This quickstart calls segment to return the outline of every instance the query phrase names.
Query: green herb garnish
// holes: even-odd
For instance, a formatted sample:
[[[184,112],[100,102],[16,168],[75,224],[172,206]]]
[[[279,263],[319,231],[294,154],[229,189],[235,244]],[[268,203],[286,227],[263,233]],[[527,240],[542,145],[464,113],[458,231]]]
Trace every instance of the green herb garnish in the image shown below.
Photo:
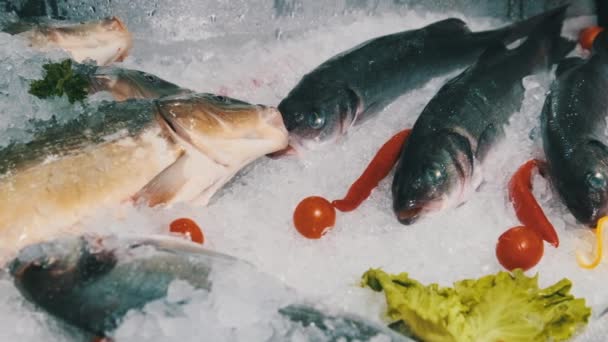
[[[69,102],[72,103],[79,101],[83,102],[88,92],[89,83],[86,77],[73,71],[72,66],[72,62],[69,58],[59,63],[49,63],[42,66],[46,72],[43,80],[36,80],[31,83],[29,93],[37,97],[42,99],[54,96],[62,97],[64,94],[67,95]]]
[[[512,273],[502,272],[477,279],[469,279],[456,282],[453,287],[441,287],[436,284],[424,285],[410,278],[406,273],[391,275],[377,269],[372,269],[364,274],[362,285],[377,291],[383,291],[387,301],[387,315],[392,322],[389,326],[397,331],[414,337],[426,342],[456,342],[563,341],[569,339],[583,326],[588,322],[592,310],[585,305],[585,300],[573,296],[570,291],[572,285],[569,280],[563,279],[550,287],[542,289],[538,287],[537,277],[528,277],[520,270],[516,270]]]

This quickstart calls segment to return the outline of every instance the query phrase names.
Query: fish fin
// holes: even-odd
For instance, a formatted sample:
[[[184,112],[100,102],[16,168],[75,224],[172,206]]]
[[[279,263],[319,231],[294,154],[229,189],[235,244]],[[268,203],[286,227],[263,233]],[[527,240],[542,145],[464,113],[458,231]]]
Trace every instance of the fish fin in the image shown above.
[[[556,63],[565,57],[569,52],[573,50],[576,45],[576,43],[561,36],[563,25],[565,18],[567,6],[558,8],[561,10],[556,11],[551,15],[546,17],[539,23],[537,28],[531,33],[525,44],[529,44],[533,46],[540,43],[550,51],[549,56],[551,64]]]
[[[128,236],[126,240],[129,244],[129,249],[135,249],[144,246],[154,247],[155,249],[173,253],[182,253],[206,255],[212,259],[216,259],[217,261],[249,263],[230,255],[210,250],[198,244],[182,238],[164,235],[146,234],[148,235],[138,235]]]
[[[187,181],[184,171],[186,159],[185,154],[182,154],[175,162],[167,167],[147,184],[136,194],[132,198],[135,203],[144,203],[151,207],[157,206],[157,205],[169,203],[185,185]]]
[[[169,204],[179,201],[191,201],[196,199],[201,193],[201,191],[209,192],[215,190],[214,186],[218,181],[230,174],[231,171],[227,171],[226,167],[217,163],[205,155],[198,153],[184,153],[172,164],[160,173],[134,196],[134,202],[143,201],[151,207],[162,204]]]
[[[205,189],[192,201],[194,205],[207,206],[210,200],[217,191],[221,188],[231,179],[235,176],[238,171],[236,171],[227,173],[225,176],[219,179],[209,187]]]
[[[579,57],[570,57],[562,60],[557,67],[555,73],[556,77],[560,77],[561,75],[582,65],[585,64],[585,60]]]
[[[489,124],[482,133],[478,141],[477,149],[475,153],[476,158],[481,161],[485,160],[489,152],[494,144],[504,133],[503,131],[498,129],[494,124]]]
[[[562,21],[569,6],[569,4],[567,4],[556,8],[517,22],[497,30],[479,32],[474,34],[476,39],[481,40],[479,41],[496,40],[501,41],[507,45],[530,35],[535,32],[538,26],[545,22],[548,18],[561,17]]]
[[[457,32],[459,33],[466,34],[471,33],[471,31],[465,22],[460,19],[456,18],[450,18],[430,24],[423,29],[428,33],[434,35],[452,35]]]

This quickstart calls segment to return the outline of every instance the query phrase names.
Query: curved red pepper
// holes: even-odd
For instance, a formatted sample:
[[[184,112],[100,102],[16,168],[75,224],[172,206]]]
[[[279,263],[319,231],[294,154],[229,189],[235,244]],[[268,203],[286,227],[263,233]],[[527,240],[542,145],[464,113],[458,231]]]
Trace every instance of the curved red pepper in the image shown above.
[[[559,238],[554,228],[545,215],[542,209],[532,194],[532,170],[541,166],[544,162],[537,160],[530,160],[520,167],[513,176],[508,184],[509,190],[509,198],[513,205],[517,216],[521,223],[537,232],[543,239],[555,247],[559,247]]]
[[[411,129],[406,129],[396,134],[387,141],[378,151],[363,173],[350,187],[346,196],[342,199],[333,201],[332,204],[335,208],[343,212],[351,211],[357,208],[364,200],[368,198],[374,188],[378,186],[379,182],[387,176],[397,161],[403,145],[411,133]]]

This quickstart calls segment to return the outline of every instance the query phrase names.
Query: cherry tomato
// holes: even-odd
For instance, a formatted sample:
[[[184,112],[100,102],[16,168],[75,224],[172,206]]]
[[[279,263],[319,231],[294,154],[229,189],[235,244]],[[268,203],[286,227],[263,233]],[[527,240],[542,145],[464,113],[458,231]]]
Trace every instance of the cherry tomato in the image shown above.
[[[196,223],[190,219],[186,218],[181,218],[174,221],[170,224],[170,231],[174,233],[184,234],[189,237],[191,241],[201,244],[203,244],[204,240],[204,236],[202,231]]]
[[[310,239],[319,239],[329,229],[335,225],[336,215],[335,209],[328,200],[317,196],[312,196],[306,198],[299,203],[294,212],[293,219],[296,229],[304,236]]]
[[[581,45],[584,49],[591,50],[594,41],[598,34],[602,32],[604,28],[597,26],[591,26],[581,31],[579,35],[579,41]]]
[[[496,249],[496,255],[501,265],[510,271],[520,267],[524,271],[529,269],[536,265],[540,260],[544,252],[544,247],[542,238],[533,230],[523,226],[515,227],[508,230],[499,237]]]

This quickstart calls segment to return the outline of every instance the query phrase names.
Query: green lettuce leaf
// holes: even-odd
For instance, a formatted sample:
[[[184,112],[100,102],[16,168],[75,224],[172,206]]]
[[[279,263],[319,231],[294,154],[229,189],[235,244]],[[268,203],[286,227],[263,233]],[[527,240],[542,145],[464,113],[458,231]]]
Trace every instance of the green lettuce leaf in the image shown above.
[[[457,282],[452,288],[443,288],[435,284],[426,286],[410,278],[407,273],[390,275],[378,269],[371,269],[363,275],[362,285],[367,286],[376,291],[384,291],[388,306],[387,316],[393,321],[392,326],[399,326],[401,322],[414,337],[427,342],[462,342],[561,341],[569,339],[583,326],[588,322],[592,310],[585,305],[585,300],[575,298],[569,293],[572,285],[566,278],[543,290],[538,287],[538,277],[528,277],[520,270],[516,270],[512,273],[504,272],[474,280],[470,279]]]
[[[67,95],[69,102],[73,103],[77,101],[83,101],[88,93],[89,82],[86,77],[75,72],[72,68],[72,62],[69,58],[60,63],[51,63],[43,65],[46,74],[42,80],[36,80],[31,83],[29,93],[42,99],[54,96],[62,97],[64,94]]]

